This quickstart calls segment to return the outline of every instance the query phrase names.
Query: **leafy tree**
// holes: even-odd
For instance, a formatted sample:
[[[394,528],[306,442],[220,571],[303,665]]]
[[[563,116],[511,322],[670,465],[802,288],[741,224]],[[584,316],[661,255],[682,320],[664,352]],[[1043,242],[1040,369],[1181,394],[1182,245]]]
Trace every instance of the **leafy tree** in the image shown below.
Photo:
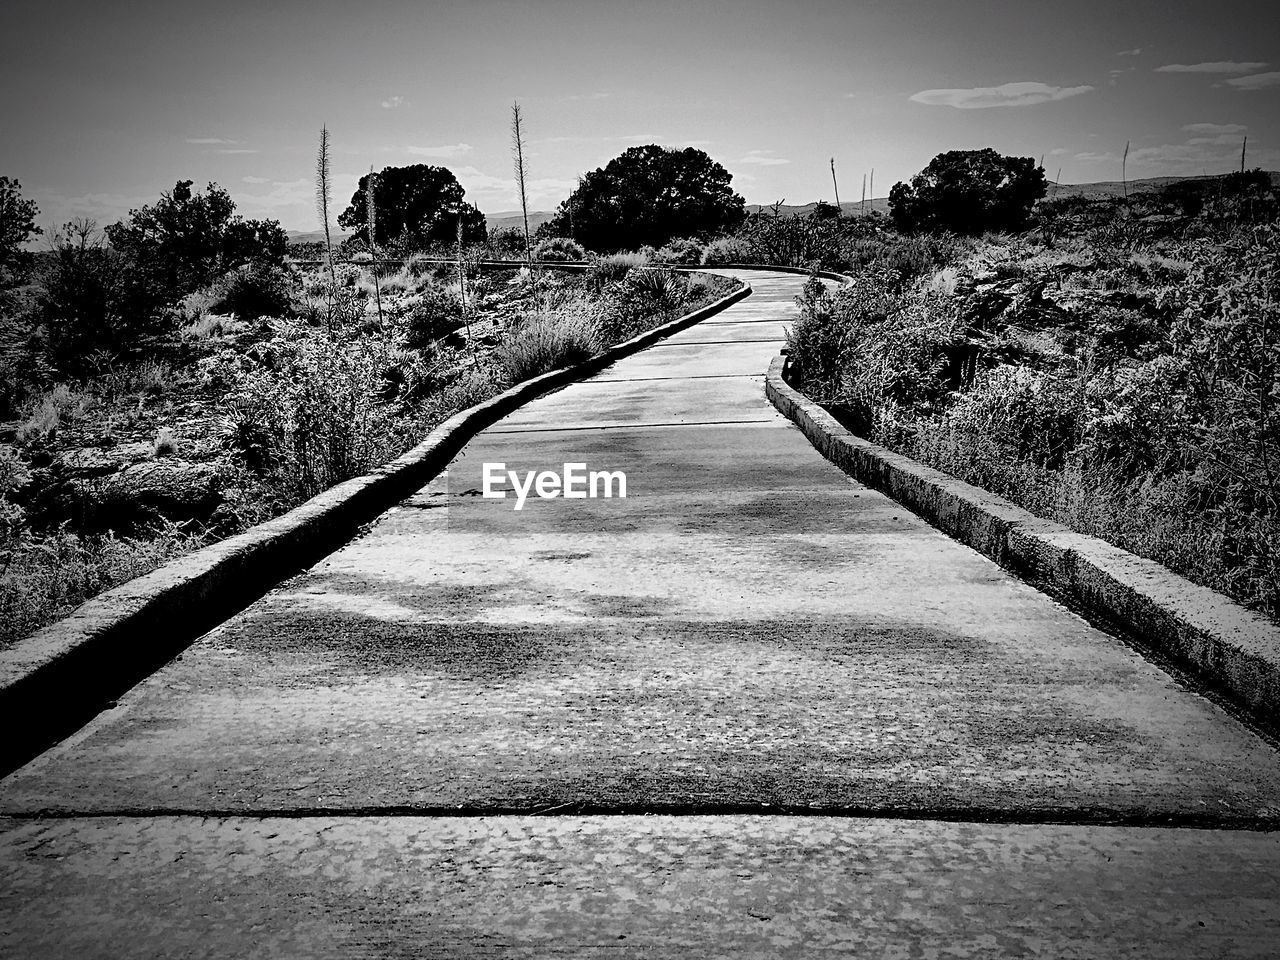
[[[89,373],[99,357],[135,359],[162,346],[174,327],[173,313],[166,309],[173,295],[156,274],[134,261],[131,254],[106,245],[92,220],[82,219],[67,223],[53,235],[51,254],[41,263],[35,316],[46,355],[58,371],[75,375]]]
[[[192,180],[180,181],[154,205],[131,211],[126,219],[104,229],[111,247],[126,256],[137,269],[145,269],[156,282],[163,285],[174,302],[234,268],[248,263],[282,264],[287,246],[287,234],[276,220],[246,220],[234,215],[235,205],[226,190],[211,182],[204,196],[191,192]]]
[[[486,220],[477,207],[464,201],[465,192],[452,172],[445,168],[422,164],[403,167],[387,167],[374,176],[374,197],[378,213],[374,240],[377,245],[400,244],[411,249],[420,249],[434,242],[456,242],[457,218],[462,215],[463,243],[485,242],[487,235]],[[367,195],[369,174],[361,178],[349,205],[338,217],[339,226],[356,231],[353,239],[367,243]]]
[[[573,194],[560,205],[554,217],[539,228],[539,236],[567,236],[598,252],[631,249],[646,245],[662,247],[675,237],[707,236],[735,228],[744,218],[744,200],[730,188],[731,175],[704,152],[694,148],[674,149],[648,145],[630,148],[603,167],[586,174]]]
[[[910,183],[897,183],[889,194],[890,213],[896,225],[905,230],[950,230],[958,233],[975,234],[991,230],[1019,230],[1026,226],[1033,206],[1046,192],[1045,174],[1033,159],[1002,156],[990,147],[981,150],[951,151],[937,155],[922,172],[913,177]]]
[[[34,201],[24,199],[21,195],[21,185],[17,180],[0,175],[0,279],[5,278],[11,269],[26,262],[28,258],[21,245],[32,237],[43,233],[35,222],[35,218],[39,211]]]

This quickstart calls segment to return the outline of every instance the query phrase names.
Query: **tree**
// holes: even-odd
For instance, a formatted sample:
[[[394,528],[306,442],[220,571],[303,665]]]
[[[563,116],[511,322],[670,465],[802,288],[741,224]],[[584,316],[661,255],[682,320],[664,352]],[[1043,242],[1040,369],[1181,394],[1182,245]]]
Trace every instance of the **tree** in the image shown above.
[[[1026,226],[1035,202],[1046,194],[1046,181],[1043,169],[1030,157],[1005,157],[988,147],[981,150],[951,151],[936,156],[922,172],[913,177],[910,183],[897,183],[889,194],[890,213],[896,225],[908,231],[938,229],[970,234],[993,230],[1019,230]]]
[[[744,200],[730,188],[731,175],[704,152],[694,148],[674,149],[650,145],[631,147],[604,167],[586,174],[573,194],[560,205],[554,217],[537,230],[541,237],[569,236],[596,251],[613,251],[649,245],[660,248],[676,237],[707,236],[735,228],[745,217]]]
[[[121,253],[163,285],[174,302],[237,267],[251,263],[282,265],[287,247],[287,234],[276,220],[246,220],[234,214],[235,205],[227,191],[211,181],[204,196],[193,192],[191,180],[178,181],[171,192],[164,193],[156,204],[131,211],[126,219],[105,228],[106,237],[112,248]]]
[[[99,354],[115,359],[135,360],[145,353],[150,353],[172,333],[174,318],[167,306],[173,295],[144,264],[137,263],[130,254],[106,245],[92,220],[80,219],[67,223],[52,236],[51,251],[40,266],[36,309],[43,345],[49,360],[64,374],[80,375],[91,372]]]
[[[27,240],[43,233],[34,221],[40,210],[34,201],[24,199],[21,195],[21,186],[19,182],[6,176],[0,176],[0,281],[8,274],[9,270],[29,259],[21,247]]]
[[[375,200],[378,212],[374,244],[402,243],[411,248],[422,248],[434,242],[451,243],[455,240],[458,220],[461,216],[464,243],[485,242],[487,235],[485,219],[477,207],[464,201],[465,192],[452,172],[445,168],[422,164],[403,167],[387,167],[375,175]],[[368,243],[367,193],[370,174],[361,177],[349,206],[338,216],[339,226],[356,231],[353,239]]]

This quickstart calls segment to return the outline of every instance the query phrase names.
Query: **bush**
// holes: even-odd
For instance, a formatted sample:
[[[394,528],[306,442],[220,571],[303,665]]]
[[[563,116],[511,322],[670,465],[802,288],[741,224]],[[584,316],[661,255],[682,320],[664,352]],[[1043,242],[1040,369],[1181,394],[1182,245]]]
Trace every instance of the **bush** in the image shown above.
[[[648,262],[647,257],[640,253],[619,253],[597,258],[590,267],[588,277],[597,288],[624,280],[632,270],[645,266]]]
[[[406,329],[406,344],[420,350],[457,329],[463,322],[463,311],[461,299],[453,290],[432,283],[425,286],[420,293],[410,301],[404,309],[404,322]]]
[[[599,338],[595,324],[590,316],[583,311],[572,311],[556,314],[538,314],[528,317],[497,350],[497,359],[509,383],[514,384],[550,371],[579,363],[595,355],[599,350]]]
[[[67,224],[54,236],[52,253],[44,260],[39,273],[35,312],[46,357],[63,374],[80,375],[92,372],[95,354],[126,360],[166,350],[176,342],[178,314],[167,307],[173,297],[161,288],[149,265],[105,246],[92,221],[82,220]]]
[[[750,253],[745,242],[739,238],[735,236],[720,238],[712,241],[704,248],[700,261],[702,265],[715,266],[750,262]]]
[[[411,394],[419,371],[402,369],[409,361],[388,338],[370,334],[355,339],[335,338],[294,321],[278,323],[275,335],[248,355],[225,354],[206,367],[211,388],[227,384],[227,430],[229,447],[238,451],[250,468],[273,475],[293,501],[306,499],[337,483],[363,473],[401,451],[412,436],[412,419],[395,402]]]
[[[296,299],[299,287],[297,279],[285,268],[268,264],[254,263],[239,268],[228,274],[215,284],[211,301],[207,308],[208,312],[220,314],[234,314],[239,320],[256,320],[263,317],[288,317],[296,314]]]
[[[215,183],[210,183],[204,196],[192,192],[190,181],[180,181],[154,205],[131,211],[127,219],[107,227],[105,233],[113,249],[128,258],[136,269],[145,267],[170,304],[209,284],[224,273],[242,265],[254,262],[282,266],[287,248],[287,235],[276,220],[246,221],[234,214],[235,206],[228,193]]]
[[[561,237],[554,237],[541,240],[534,246],[533,255],[535,260],[547,262],[571,262],[584,261],[588,259],[585,249],[579,244],[572,240]]]
[[[701,244],[694,240],[686,239],[675,239],[656,251],[652,259],[658,263],[678,265],[695,265],[702,262],[703,248]]]

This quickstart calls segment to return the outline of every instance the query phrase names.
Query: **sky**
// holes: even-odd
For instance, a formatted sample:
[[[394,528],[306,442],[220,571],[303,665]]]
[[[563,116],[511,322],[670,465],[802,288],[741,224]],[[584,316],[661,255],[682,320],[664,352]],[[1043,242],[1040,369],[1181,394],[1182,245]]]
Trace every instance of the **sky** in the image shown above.
[[[1280,170],[1280,37],[1272,2],[1099,0],[682,0],[473,0],[451,3],[398,0],[220,0],[216,2],[6,0],[0,43],[0,174],[18,179],[46,229],[80,215],[111,223],[184,180],[220,183],[247,217],[274,217],[290,230],[316,230],[314,166],[321,125],[331,132],[335,211],[345,208],[361,173],[423,162],[449,168],[481,210],[489,215],[518,209],[508,124],[514,100],[524,113],[530,210],[554,210],[582,175],[639,143],[699,147],[724,166],[748,203],[831,201],[834,157],[841,201],[857,200],[871,171],[877,197],[946,150],[986,148],[1042,160],[1049,178],[1074,183],[1119,179],[1126,141],[1128,177],[1194,175],[1238,169],[1242,138],[1248,137],[1248,166]]]

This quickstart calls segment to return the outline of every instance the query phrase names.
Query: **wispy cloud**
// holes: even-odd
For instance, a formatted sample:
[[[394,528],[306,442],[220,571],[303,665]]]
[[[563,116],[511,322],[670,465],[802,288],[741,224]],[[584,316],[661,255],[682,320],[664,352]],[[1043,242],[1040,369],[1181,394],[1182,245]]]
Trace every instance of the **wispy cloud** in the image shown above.
[[[774,156],[775,151],[769,150],[753,150],[737,161],[738,163],[765,166],[772,166],[788,164],[792,161],[788,159]]]
[[[235,155],[256,154],[260,152],[258,149],[238,148],[231,148],[229,149],[219,149],[212,152],[223,155]]]
[[[406,98],[400,95],[393,95],[381,101],[381,108],[388,110],[396,109],[408,104]]]
[[[993,87],[924,90],[913,95],[908,99],[923,104],[968,109],[1026,106],[1065,99],[1093,91],[1093,86],[1058,87],[1038,82],[1015,82]]]
[[[241,178],[241,182],[257,185],[265,184],[271,182],[268,178],[256,176],[245,176]]]
[[[1116,55],[1119,56],[1124,56],[1128,57],[1140,55],[1143,49],[1144,48],[1138,47],[1127,50],[1118,51]]]
[[[1167,64],[1155,68],[1155,72],[1178,73],[1237,74],[1246,74],[1262,68],[1269,64],[1262,62],[1213,61],[1190,64]]]
[[[242,142],[237,140],[214,137],[199,137],[197,138],[186,138],[185,142],[189,144],[198,145],[235,145]]]
[[[1193,123],[1182,126],[1182,130],[1191,133],[1206,135],[1229,134],[1243,133],[1248,129],[1245,125],[1237,124]]]
[[[1280,72],[1267,72],[1225,80],[1226,84],[1241,90],[1255,90],[1280,85]]]
[[[469,153],[474,149],[471,145],[464,143],[425,147],[413,146],[406,147],[407,152],[413,155],[430,158],[447,159],[460,157]]]
[[[606,92],[595,92],[587,94],[575,94],[569,95],[563,98],[567,102],[596,101],[607,99],[612,95]]]

